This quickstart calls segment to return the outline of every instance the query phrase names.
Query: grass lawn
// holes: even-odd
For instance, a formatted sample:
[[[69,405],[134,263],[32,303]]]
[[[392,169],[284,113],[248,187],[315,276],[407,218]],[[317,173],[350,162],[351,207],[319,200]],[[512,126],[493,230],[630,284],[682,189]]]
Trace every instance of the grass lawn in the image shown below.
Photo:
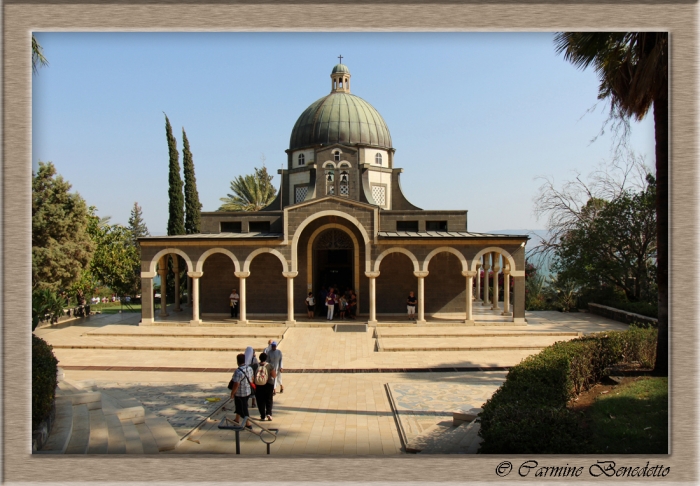
[[[620,454],[668,454],[668,379],[657,377],[641,377],[636,380],[616,387],[608,394],[598,396],[595,402],[585,413],[585,419],[591,429],[591,453]]]
[[[90,308],[91,312],[100,312],[104,314],[117,314],[120,310],[123,312],[141,312],[141,304],[136,304],[130,303],[128,308],[126,304],[122,306],[119,302],[108,302],[110,303],[91,304]]]

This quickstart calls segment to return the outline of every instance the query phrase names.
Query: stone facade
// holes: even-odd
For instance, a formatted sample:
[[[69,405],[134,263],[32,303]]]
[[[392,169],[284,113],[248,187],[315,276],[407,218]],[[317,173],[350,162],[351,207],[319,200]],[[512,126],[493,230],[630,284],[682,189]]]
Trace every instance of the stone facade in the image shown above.
[[[409,202],[403,194],[399,180],[402,169],[395,167],[395,153],[386,123],[371,105],[350,93],[349,86],[337,76],[350,76],[347,67],[339,64],[332,73],[333,92],[309,106],[295,123],[287,152],[287,170],[280,170],[281,188],[275,200],[259,212],[202,212],[202,234],[141,238],[143,306],[142,325],[154,322],[153,278],[166,259],[178,255],[191,280],[192,324],[211,318],[221,319],[229,314],[228,295],[236,287],[241,295],[241,321],[260,315],[282,315],[292,325],[296,314],[305,314],[304,300],[310,291],[317,296],[323,284],[348,286],[357,292],[359,315],[374,324],[378,316],[406,313],[407,294],[413,290],[419,298],[419,316],[464,313],[467,321],[472,320],[472,300],[484,267],[511,279],[513,291],[506,315],[516,321],[524,320],[524,297],[525,235],[487,235],[467,232],[467,210],[449,211],[422,210]],[[342,242],[341,247],[325,246],[327,241]],[[503,288],[498,295],[504,299]]]

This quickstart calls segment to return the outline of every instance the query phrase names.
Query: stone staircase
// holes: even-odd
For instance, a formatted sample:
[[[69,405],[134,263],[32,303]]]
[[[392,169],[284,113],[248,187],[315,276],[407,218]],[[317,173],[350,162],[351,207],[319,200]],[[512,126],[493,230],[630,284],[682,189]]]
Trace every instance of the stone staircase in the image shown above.
[[[56,393],[56,419],[48,439],[42,449],[34,452],[40,454],[154,454],[175,449],[180,442],[180,438],[170,424],[164,419],[146,410],[139,402],[120,390],[96,391],[90,387],[85,388],[63,379],[59,370],[59,381]]]
[[[412,453],[431,454],[476,454],[482,439],[478,436],[479,424],[477,421],[473,421],[455,426],[449,422],[442,422],[435,425],[430,428],[423,434],[415,438],[408,443],[406,447],[406,452]]]
[[[472,409],[468,411],[459,411],[454,413],[452,422],[446,421],[440,422],[425,430],[423,434],[415,437],[406,444],[406,452],[426,454],[476,454],[482,440],[478,435],[480,426],[477,415],[482,409]]]

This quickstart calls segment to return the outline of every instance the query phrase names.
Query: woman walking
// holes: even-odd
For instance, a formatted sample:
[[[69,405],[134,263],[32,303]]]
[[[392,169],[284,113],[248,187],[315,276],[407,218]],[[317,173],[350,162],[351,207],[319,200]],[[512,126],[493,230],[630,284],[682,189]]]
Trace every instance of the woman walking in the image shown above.
[[[268,358],[267,354],[263,352],[259,355],[260,362],[254,381],[256,385],[256,389],[255,393],[257,400],[258,409],[262,420],[272,421],[272,412],[274,384],[277,374],[274,366],[267,362]]]

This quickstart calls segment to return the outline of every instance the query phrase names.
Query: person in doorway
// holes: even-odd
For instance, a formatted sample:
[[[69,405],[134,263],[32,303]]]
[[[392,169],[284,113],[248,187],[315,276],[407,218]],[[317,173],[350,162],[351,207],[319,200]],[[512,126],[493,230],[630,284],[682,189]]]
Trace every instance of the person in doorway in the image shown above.
[[[335,306],[335,302],[336,298],[333,287],[330,289],[326,297],[327,315],[327,320],[333,320]]]
[[[348,307],[347,311],[348,315],[349,318],[354,320],[356,316],[357,306],[357,297],[354,291],[350,291],[350,298],[348,302]]]
[[[341,320],[344,320],[346,316],[346,311],[348,302],[347,301],[344,295],[342,295],[339,300],[339,315]]]
[[[324,285],[321,289],[319,293],[319,301],[322,305],[318,307],[320,307],[319,312],[321,313],[325,311],[327,314],[327,308],[325,307],[326,303],[326,298],[328,294],[328,291],[326,286]]]
[[[235,420],[240,424],[243,417],[249,417],[248,404],[248,399],[252,394],[252,388],[251,383],[254,379],[252,369],[245,365],[245,355],[242,353],[237,355],[237,361],[238,367],[234,373],[233,378],[234,382],[230,397],[234,399],[235,409]],[[246,425],[247,428],[252,428],[251,425]]]
[[[277,341],[272,341],[270,345],[270,351],[266,353],[267,355],[268,362],[272,365],[276,372],[276,376],[273,389],[273,396],[276,392],[274,390],[279,385],[280,389],[280,393],[283,393],[284,389],[282,381],[283,363],[282,358],[282,354],[281,350],[277,349]]]
[[[272,421],[272,412],[273,400],[274,384],[277,373],[273,366],[269,363],[267,354],[263,352],[259,355],[260,362],[254,381],[256,385],[256,389],[255,393],[257,400],[258,409],[262,420]]]
[[[233,289],[232,292],[229,297],[230,301],[231,315],[232,318],[238,318],[238,313],[240,296],[237,292],[237,289]]]
[[[408,320],[415,320],[416,318],[415,314],[416,310],[417,303],[417,299],[415,296],[413,291],[411,291],[407,300]]]
[[[312,292],[308,292],[308,296],[305,300],[307,308],[307,317],[311,320],[314,316],[315,300]]]

